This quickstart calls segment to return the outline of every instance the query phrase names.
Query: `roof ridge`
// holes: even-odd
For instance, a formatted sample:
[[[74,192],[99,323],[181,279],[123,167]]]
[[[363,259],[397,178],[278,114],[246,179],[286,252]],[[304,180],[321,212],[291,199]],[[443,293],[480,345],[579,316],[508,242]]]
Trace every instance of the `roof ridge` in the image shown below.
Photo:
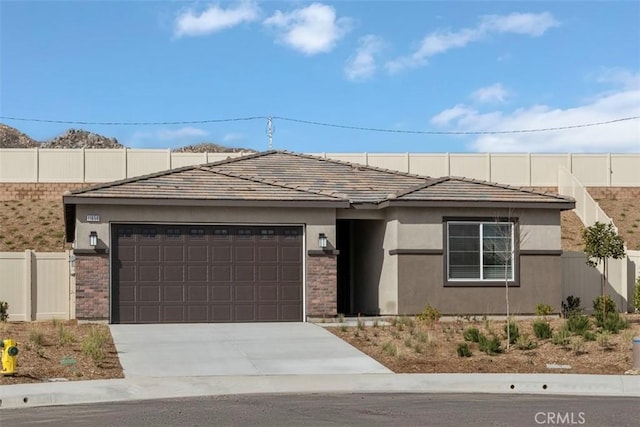
[[[303,158],[318,160],[330,163],[341,164],[339,165],[355,166],[364,168],[375,171],[389,173],[387,174],[397,175],[415,178],[433,178],[425,175],[414,174],[407,172],[399,171],[391,169],[378,167],[369,165],[365,165],[360,163],[356,163],[314,155],[309,154],[292,152],[285,150],[272,150],[278,153],[287,154]]]
[[[430,180],[413,188],[403,191],[394,194],[394,198],[398,198],[426,188],[446,181],[450,179],[450,177],[442,177],[438,178],[430,178]]]
[[[222,165],[239,161],[249,159],[260,157],[276,153],[278,150],[268,150],[266,151],[258,152],[245,155],[241,154],[240,156],[232,157],[228,157],[225,159],[207,163],[198,166],[213,166]]]
[[[464,182],[468,182],[500,188],[519,191],[532,194],[543,196],[550,197],[560,200],[568,200],[566,201],[574,200],[572,197],[544,191],[544,192],[534,190],[530,188],[525,188],[511,185],[507,184],[503,184],[491,181],[477,179],[473,178],[454,176],[449,176],[448,178]]]
[[[289,185],[280,181],[272,179],[258,178],[258,177],[224,171],[209,169],[210,166],[218,166],[216,165],[202,165],[200,169],[212,173],[259,183],[267,185],[277,186],[278,187],[301,192],[325,196],[342,200],[349,199],[343,194],[333,192],[318,190],[313,190],[309,188],[304,188],[300,186]]]

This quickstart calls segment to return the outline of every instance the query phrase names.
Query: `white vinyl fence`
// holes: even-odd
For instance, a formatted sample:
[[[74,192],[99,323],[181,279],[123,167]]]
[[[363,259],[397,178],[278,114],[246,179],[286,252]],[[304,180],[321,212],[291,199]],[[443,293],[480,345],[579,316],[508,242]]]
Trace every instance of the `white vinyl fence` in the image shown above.
[[[29,250],[23,252],[0,252],[0,300],[8,302],[9,321],[24,321],[54,319],[71,319],[75,317],[75,281],[71,274],[71,252],[51,253],[42,253]]]
[[[311,153],[318,156],[433,177],[448,176],[461,176],[519,186],[554,187],[558,185],[556,169],[562,165],[586,186],[640,186],[640,154],[593,154],[471,153],[363,153]],[[236,157],[242,153],[178,153],[165,149],[53,149],[31,148],[27,149],[0,149],[0,183],[28,182],[102,183],[137,176],[179,167],[213,162]]]

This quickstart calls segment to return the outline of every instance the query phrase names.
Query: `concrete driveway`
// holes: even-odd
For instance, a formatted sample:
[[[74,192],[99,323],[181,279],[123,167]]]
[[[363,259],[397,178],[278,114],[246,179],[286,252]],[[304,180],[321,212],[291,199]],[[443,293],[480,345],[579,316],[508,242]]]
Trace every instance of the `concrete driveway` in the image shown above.
[[[126,378],[139,377],[182,377],[230,375],[275,375],[391,373],[387,368],[319,326],[309,323],[253,323],[249,324],[175,324],[153,325],[109,325]]]

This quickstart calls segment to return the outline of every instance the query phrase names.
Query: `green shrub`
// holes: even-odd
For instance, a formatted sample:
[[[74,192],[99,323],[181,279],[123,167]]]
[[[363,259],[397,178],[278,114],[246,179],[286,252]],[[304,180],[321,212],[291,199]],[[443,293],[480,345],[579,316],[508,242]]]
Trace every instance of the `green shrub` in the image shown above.
[[[431,306],[432,305],[427,304],[423,310],[418,316],[418,319],[423,321],[427,321],[431,323],[435,323],[436,322],[440,319],[441,315],[440,311],[436,308]]]
[[[8,302],[2,301],[0,301],[0,322],[6,322],[9,316],[8,311]]]
[[[103,362],[106,356],[106,352],[104,348],[105,345],[108,341],[109,337],[103,330],[93,327],[82,343],[82,352],[91,358],[95,365],[98,366]]]
[[[474,327],[468,327],[470,328],[466,328],[463,332],[463,337],[465,341],[473,342],[478,343],[479,341],[480,332],[478,328]]]
[[[520,335],[519,331],[519,327],[515,321],[509,320],[503,327],[503,329],[505,334],[505,338],[508,337],[510,345],[515,344]]]
[[[636,312],[640,312],[640,277],[637,278],[633,294],[633,305],[634,307]]]
[[[570,332],[575,335],[583,335],[591,326],[589,317],[578,313],[574,313],[566,320],[565,325],[566,329]]]
[[[521,350],[529,350],[533,349],[537,347],[537,344],[532,340],[531,339],[528,334],[522,334],[517,340],[515,344],[516,348],[517,348]]]
[[[588,330],[586,331],[585,331],[583,335],[582,334],[584,340],[587,341],[595,341],[596,339],[596,334],[593,332]]]
[[[539,316],[545,316],[550,315],[553,313],[553,309],[550,305],[546,304],[538,304],[536,307],[536,314]]]
[[[480,334],[478,343],[480,351],[482,351],[489,355],[493,355],[497,354],[502,353],[502,348],[500,342],[497,337],[493,336],[491,338],[487,338],[484,334]]]
[[[43,333],[40,331],[34,329],[30,331],[29,336],[29,341],[33,343],[36,347],[40,347],[44,345],[45,341],[45,337]]]
[[[469,348],[467,343],[459,343],[456,350],[459,357],[470,357],[472,356],[472,352]]]
[[[549,322],[542,320],[534,321],[533,328],[535,336],[539,339],[548,339],[552,337],[552,329]]]
[[[64,326],[61,322],[58,327],[58,338],[59,344],[64,346],[65,345],[75,342],[75,338],[71,332],[66,328]]]
[[[597,297],[593,302],[594,316],[600,326],[603,320],[603,305],[606,314],[617,312],[617,307],[615,303],[609,295]]]
[[[610,350],[613,348],[613,344],[611,342],[611,333],[607,331],[602,331],[597,337],[597,342],[603,350]]]
[[[567,329],[562,329],[553,334],[552,339],[553,344],[557,345],[566,346],[570,343],[570,333]]]
[[[611,333],[616,334],[621,330],[629,328],[629,322],[621,315],[617,312],[608,312],[606,318],[599,325],[602,329]]]
[[[392,341],[388,341],[384,343],[383,342],[382,348],[383,352],[387,353],[389,355],[394,357],[398,356],[399,350],[396,344],[395,345]]]
[[[565,301],[561,302],[562,316],[566,318],[575,313],[582,313],[581,301],[580,297],[575,297],[571,295],[566,298],[566,303]]]

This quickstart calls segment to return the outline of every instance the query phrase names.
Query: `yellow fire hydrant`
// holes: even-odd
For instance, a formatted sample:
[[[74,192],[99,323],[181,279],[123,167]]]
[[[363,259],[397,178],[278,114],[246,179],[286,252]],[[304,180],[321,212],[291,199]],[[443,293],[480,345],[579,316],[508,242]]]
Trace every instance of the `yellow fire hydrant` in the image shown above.
[[[0,341],[0,345],[2,348],[2,354],[1,358],[2,364],[2,369],[1,374],[6,375],[11,375],[15,374],[18,350],[17,343],[12,339],[7,339]]]

